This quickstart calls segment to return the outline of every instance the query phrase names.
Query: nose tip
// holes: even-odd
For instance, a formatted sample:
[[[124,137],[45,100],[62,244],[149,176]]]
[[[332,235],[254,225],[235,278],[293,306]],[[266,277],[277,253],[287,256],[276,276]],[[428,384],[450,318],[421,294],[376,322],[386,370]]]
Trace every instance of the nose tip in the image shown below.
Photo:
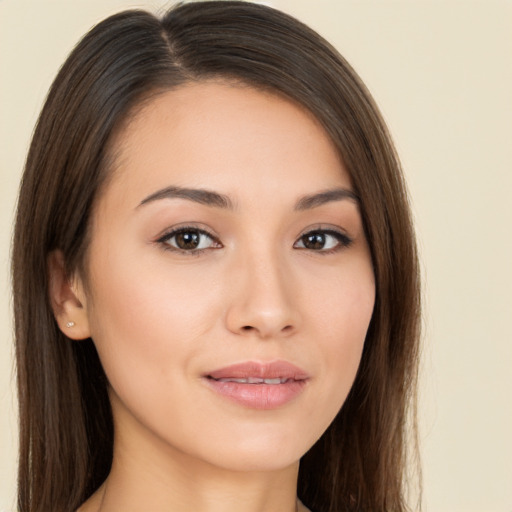
[[[298,329],[300,317],[296,302],[297,294],[293,284],[293,280],[282,269],[267,265],[247,265],[244,271],[244,277],[238,275],[233,279],[235,292],[232,297],[226,320],[227,326],[230,331],[240,335],[257,337],[263,339],[291,336]]]

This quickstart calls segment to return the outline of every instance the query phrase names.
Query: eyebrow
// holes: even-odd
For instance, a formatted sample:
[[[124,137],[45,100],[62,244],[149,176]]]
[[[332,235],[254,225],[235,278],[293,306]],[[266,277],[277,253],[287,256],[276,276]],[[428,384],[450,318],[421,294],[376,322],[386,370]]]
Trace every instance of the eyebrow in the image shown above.
[[[211,206],[231,210],[235,208],[231,200],[228,196],[204,189],[186,188],[175,186],[169,186],[154,193],[142,200],[139,206],[141,206],[157,200],[178,198],[185,199],[208,206]]]
[[[335,188],[302,197],[297,202],[294,209],[297,211],[301,211],[315,208],[327,203],[335,201],[348,200],[357,204],[359,204],[359,197],[352,191],[345,188]]]
[[[231,210],[234,210],[234,204],[228,196],[212,191],[204,189],[189,188],[185,188],[177,186],[170,186],[157,191],[142,200],[139,205],[140,206],[159,200],[166,199],[173,199],[177,198],[184,199],[208,206]],[[330,202],[345,200],[349,200],[357,204],[359,203],[359,197],[352,191],[345,188],[336,188],[301,197],[296,203],[294,209],[296,211],[302,211],[318,207]]]

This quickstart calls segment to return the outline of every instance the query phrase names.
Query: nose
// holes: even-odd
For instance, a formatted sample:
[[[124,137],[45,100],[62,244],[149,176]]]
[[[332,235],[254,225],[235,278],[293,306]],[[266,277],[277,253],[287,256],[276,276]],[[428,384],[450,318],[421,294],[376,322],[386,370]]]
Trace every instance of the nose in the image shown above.
[[[232,295],[226,318],[227,329],[239,335],[254,336],[263,339],[271,339],[291,336],[299,328],[300,320],[300,313],[297,306],[298,294],[297,286],[289,268],[275,256],[264,256],[260,254],[247,258],[231,268]]]

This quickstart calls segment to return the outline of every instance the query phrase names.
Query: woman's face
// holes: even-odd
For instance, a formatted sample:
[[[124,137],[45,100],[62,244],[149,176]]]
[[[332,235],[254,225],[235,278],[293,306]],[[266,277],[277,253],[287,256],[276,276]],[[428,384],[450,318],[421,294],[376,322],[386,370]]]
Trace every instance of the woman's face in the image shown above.
[[[311,115],[286,99],[245,86],[205,81],[162,94],[145,106],[124,128],[114,142],[115,163],[112,178],[98,200],[93,217],[88,269],[88,294],[81,292],[89,329],[111,386],[111,398],[116,428],[116,442],[129,451],[172,455],[234,470],[269,470],[291,466],[309,449],[330,424],[344,402],[355,377],[374,304],[375,287],[371,260],[356,199],[351,190],[351,181],[325,131]]]

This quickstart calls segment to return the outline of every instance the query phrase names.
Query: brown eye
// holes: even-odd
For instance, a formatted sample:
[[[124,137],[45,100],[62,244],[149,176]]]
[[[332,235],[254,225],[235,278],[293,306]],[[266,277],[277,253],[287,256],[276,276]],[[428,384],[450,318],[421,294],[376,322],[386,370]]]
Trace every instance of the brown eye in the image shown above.
[[[295,248],[327,253],[330,251],[335,251],[349,246],[353,241],[345,234],[332,230],[315,230],[302,235],[294,245]]]
[[[220,243],[218,241],[214,240],[212,236],[204,230],[192,228],[181,228],[167,234],[157,241],[163,244],[169,249],[182,251],[191,253],[214,247],[220,247]]]
[[[303,244],[306,249],[319,250],[323,249],[325,245],[326,241],[326,237],[324,233],[310,233],[305,235],[301,238]]]
[[[177,247],[183,250],[190,250],[195,249],[199,246],[201,239],[200,240],[201,235],[197,232],[191,231],[187,231],[179,233],[175,236],[175,242]]]

